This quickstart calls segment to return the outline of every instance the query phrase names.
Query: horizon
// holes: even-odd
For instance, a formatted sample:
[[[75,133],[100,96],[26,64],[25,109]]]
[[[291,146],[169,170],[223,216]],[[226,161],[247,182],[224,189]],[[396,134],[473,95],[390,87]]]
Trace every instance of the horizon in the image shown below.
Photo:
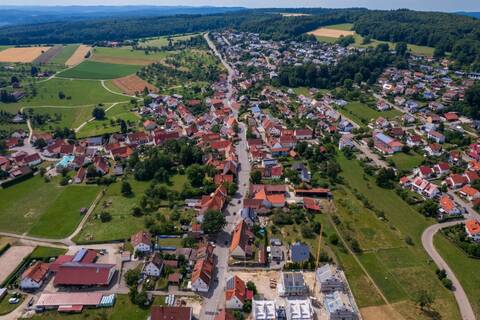
[[[480,1],[475,1],[465,0],[461,1],[439,0],[428,0],[419,2],[415,0],[411,0],[403,1],[399,4],[393,3],[388,3],[378,0],[304,0],[296,1],[294,6],[291,1],[283,0],[225,0],[220,4],[214,0],[184,0],[179,3],[168,0],[159,2],[154,0],[143,0],[133,4],[131,0],[85,0],[80,3],[78,0],[66,0],[62,1],[56,0],[24,0],[21,4],[9,5],[0,5],[0,7],[7,8],[38,7],[87,7],[91,6],[98,7],[140,7],[145,6],[158,7],[241,7],[250,9],[269,8],[283,8],[287,9],[298,8],[362,8],[373,10],[386,10],[407,9],[419,11],[464,12],[480,12]]]

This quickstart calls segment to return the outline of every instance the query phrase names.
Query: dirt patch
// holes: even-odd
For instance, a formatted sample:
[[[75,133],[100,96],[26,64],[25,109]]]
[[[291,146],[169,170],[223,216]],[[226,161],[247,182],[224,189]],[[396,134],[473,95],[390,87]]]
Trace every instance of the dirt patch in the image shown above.
[[[386,305],[382,305],[380,306],[374,306],[362,308],[361,307],[360,311],[364,320],[382,320],[386,319],[395,320],[401,320],[405,319],[392,308],[394,307],[389,307]]]
[[[307,16],[311,16],[311,14],[299,13],[281,13],[282,16],[287,17],[298,17]]]
[[[37,58],[36,58],[34,62],[37,63],[48,63],[52,59],[63,49],[63,45],[57,45],[51,48],[47,51],[42,54]]]
[[[32,62],[36,59],[41,55],[46,52],[51,48],[49,47],[26,47],[24,48],[9,48],[4,50],[0,52],[0,62],[9,62],[28,63]]]
[[[75,66],[79,64],[85,60],[88,53],[89,52],[91,51],[91,47],[86,45],[80,45],[69,59],[67,60],[65,64],[69,67]]]
[[[151,92],[158,92],[157,88],[146,81],[142,79],[135,75],[128,76],[116,79],[111,82],[125,94],[132,95],[143,91],[145,87]]]
[[[326,37],[335,38],[339,38],[342,36],[352,36],[356,33],[353,31],[342,30],[323,28],[319,28],[315,30],[307,33],[316,36]]]
[[[90,60],[94,61],[106,63],[117,64],[138,65],[148,65],[154,63],[159,61],[150,60],[146,59],[134,58],[116,57],[104,56],[93,55],[92,59]]]
[[[30,246],[11,246],[0,258],[0,283],[4,281],[15,269],[23,260],[27,256],[33,251],[34,247]]]

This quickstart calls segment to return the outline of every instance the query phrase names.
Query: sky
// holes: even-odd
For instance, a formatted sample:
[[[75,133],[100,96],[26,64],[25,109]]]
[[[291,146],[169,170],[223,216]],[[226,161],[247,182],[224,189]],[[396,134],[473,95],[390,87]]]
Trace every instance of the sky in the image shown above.
[[[19,0],[15,5],[176,5],[199,6],[207,5],[212,6],[239,6],[255,8],[264,7],[323,7],[334,8],[357,7],[364,7],[372,9],[388,9],[407,8],[415,10],[440,11],[445,11],[449,12],[456,11],[480,11],[480,0],[398,0],[394,1],[390,0]],[[0,0],[0,4],[4,1],[5,0]]]

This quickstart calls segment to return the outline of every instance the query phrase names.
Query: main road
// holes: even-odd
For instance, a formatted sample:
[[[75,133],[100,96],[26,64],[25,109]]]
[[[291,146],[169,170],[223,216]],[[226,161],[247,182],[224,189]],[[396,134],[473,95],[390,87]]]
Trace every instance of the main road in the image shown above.
[[[247,194],[249,185],[250,173],[250,164],[247,149],[246,127],[244,123],[239,122],[240,133],[239,134],[240,140],[236,146],[236,151],[239,165],[238,176],[238,191],[232,199],[225,210],[227,223],[223,230],[217,237],[214,253],[216,257],[216,269],[214,277],[215,281],[211,284],[209,292],[204,295],[204,299],[199,319],[206,320],[212,320],[219,311],[225,307],[224,293],[226,282],[229,276],[228,264],[230,236],[235,226],[241,218],[238,213],[242,208],[243,200]],[[238,122],[238,110],[232,108],[232,101],[234,101],[234,92],[233,81],[235,77],[235,71],[221,55],[218,51],[215,45],[210,39],[208,32],[204,36],[210,48],[219,59],[228,72],[227,85],[226,103],[231,109]]]

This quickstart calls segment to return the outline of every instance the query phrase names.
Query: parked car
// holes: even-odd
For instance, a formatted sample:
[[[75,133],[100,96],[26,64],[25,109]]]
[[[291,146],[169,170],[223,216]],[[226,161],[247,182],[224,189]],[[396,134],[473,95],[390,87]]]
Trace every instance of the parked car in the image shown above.
[[[9,304],[18,304],[20,301],[20,299],[15,297],[13,297],[8,300]]]

